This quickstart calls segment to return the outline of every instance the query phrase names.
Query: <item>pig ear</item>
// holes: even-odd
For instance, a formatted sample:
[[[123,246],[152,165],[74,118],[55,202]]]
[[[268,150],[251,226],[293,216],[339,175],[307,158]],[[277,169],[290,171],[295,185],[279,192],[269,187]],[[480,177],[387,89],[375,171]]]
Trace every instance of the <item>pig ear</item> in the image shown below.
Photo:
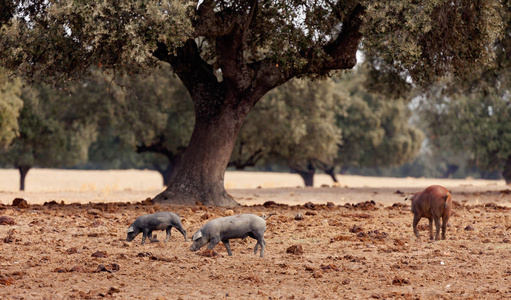
[[[198,231],[193,235],[192,240],[194,241],[202,237],[202,232],[200,231]]]
[[[134,232],[133,226],[132,228],[131,226],[129,227],[127,232],[129,233]]]

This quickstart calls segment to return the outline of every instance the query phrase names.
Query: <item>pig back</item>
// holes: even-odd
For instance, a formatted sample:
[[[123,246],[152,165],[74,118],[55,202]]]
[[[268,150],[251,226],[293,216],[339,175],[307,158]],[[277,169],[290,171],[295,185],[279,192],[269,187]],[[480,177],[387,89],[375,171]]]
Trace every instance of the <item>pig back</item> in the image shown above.
[[[215,219],[211,221],[205,226],[204,230],[209,234],[213,236],[218,235],[222,239],[243,238],[249,235],[249,233],[258,232],[263,233],[266,228],[266,222],[261,218],[255,215],[251,214],[241,214]]]
[[[452,200],[450,192],[445,188],[441,186],[432,186],[430,190],[431,204],[432,209],[434,214],[439,217],[445,214],[450,215],[452,206]]]
[[[438,217],[443,215],[445,210],[447,206],[451,204],[451,200],[449,191],[445,188],[438,185],[434,185],[427,188],[420,193],[416,199],[418,201],[415,203],[416,209],[422,216],[428,218],[436,216]],[[446,206],[446,200],[448,205]]]
[[[178,216],[170,212],[158,212],[156,213],[155,213],[143,216],[143,224],[149,228],[153,229],[154,230],[163,230],[167,228],[173,223],[174,223],[173,220]]]

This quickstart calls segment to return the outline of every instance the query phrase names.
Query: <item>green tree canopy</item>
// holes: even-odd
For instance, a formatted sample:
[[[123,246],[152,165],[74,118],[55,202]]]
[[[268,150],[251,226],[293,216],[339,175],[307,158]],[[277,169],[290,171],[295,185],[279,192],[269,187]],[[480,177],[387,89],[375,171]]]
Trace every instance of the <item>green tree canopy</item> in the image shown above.
[[[504,34],[500,35],[495,45],[496,58],[493,64],[484,66],[482,76],[459,85],[461,92],[453,94],[447,83],[441,82],[431,88],[425,96],[420,107],[423,123],[428,126],[428,138],[437,151],[452,151],[460,153],[469,153],[469,162],[486,171],[499,170],[507,183],[511,184],[511,99],[510,95],[511,87],[511,1],[502,1],[503,9],[498,11],[499,15],[504,21]]]
[[[341,142],[341,130],[335,125],[335,120],[338,97],[335,96],[334,84],[332,80],[319,81],[297,80],[290,81],[267,94],[256,106],[246,120],[238,138],[235,149],[231,158],[231,165],[240,168],[253,165],[261,159],[267,162],[278,162],[288,166],[302,176],[307,186],[311,186],[315,169],[327,165],[332,165],[337,152],[338,146]]]
[[[21,91],[21,80],[16,80],[12,81],[8,79],[7,72],[3,69],[0,68],[0,148],[7,146],[18,133],[18,124],[17,119],[21,110],[23,103],[20,97]]]
[[[110,121],[113,135],[119,136],[121,142],[139,153],[145,152],[158,154],[164,156],[167,160],[164,164],[160,158],[152,157],[153,167],[162,174],[164,185],[168,185],[171,177],[179,160],[189,141],[194,125],[194,119],[193,104],[187,91],[180,80],[174,75],[168,65],[161,64],[150,76],[123,77],[123,86],[131,87],[129,92],[124,92],[117,87],[110,113],[105,117]]]
[[[484,170],[499,170],[509,185],[511,181],[511,103],[509,95],[472,93],[468,95],[462,95],[452,98],[442,96],[434,99],[429,99],[422,104],[421,113],[424,121],[428,126],[428,136],[437,151],[449,151],[461,152],[468,151],[470,155],[469,159],[474,164]]]
[[[86,94],[78,93],[82,97],[70,97],[68,93],[56,91],[46,84],[35,84],[25,88],[21,96],[23,107],[17,120],[19,134],[6,149],[2,150],[0,157],[3,165],[11,165],[20,170],[20,191],[25,189],[25,176],[32,167],[58,167],[69,166],[88,160],[88,148],[91,142],[95,139],[97,123],[84,112],[89,111],[82,105],[90,102],[95,93]]]
[[[350,166],[365,167],[381,167],[396,166],[412,160],[418,155],[424,137],[421,130],[411,125],[410,121],[411,114],[407,100],[401,98],[395,99],[367,90],[365,85],[367,73],[365,68],[361,67],[357,71],[342,77],[337,84],[338,91],[346,98],[341,102],[340,113],[337,117],[337,124],[343,133],[343,142],[336,160],[336,164],[342,167]]]
[[[344,74],[337,80],[313,81],[293,80],[275,89],[264,97],[256,106],[247,118],[241,131],[230,164],[238,168],[252,166],[258,161],[264,163],[279,162],[288,166],[303,177],[307,185],[312,185],[314,172],[319,169],[331,175],[335,179],[334,166],[349,167],[385,167],[401,165],[414,159],[420,150],[423,139],[422,131],[410,124],[411,113],[405,99],[390,99],[378,93],[372,93],[365,88],[367,72],[365,68],[361,67],[355,71]]]
[[[435,1],[419,2],[408,0],[392,0],[370,4],[367,10],[367,17],[371,19],[363,29],[364,38],[363,47],[366,61],[370,67],[370,79],[375,88],[384,94],[401,96],[409,91],[411,87],[428,87],[435,84],[439,78],[447,79],[451,86],[464,87],[466,82],[480,77],[481,70],[495,65],[496,48],[488,47],[502,36],[505,22],[509,20],[509,4],[496,1],[485,1],[475,2],[468,0],[454,1]]]

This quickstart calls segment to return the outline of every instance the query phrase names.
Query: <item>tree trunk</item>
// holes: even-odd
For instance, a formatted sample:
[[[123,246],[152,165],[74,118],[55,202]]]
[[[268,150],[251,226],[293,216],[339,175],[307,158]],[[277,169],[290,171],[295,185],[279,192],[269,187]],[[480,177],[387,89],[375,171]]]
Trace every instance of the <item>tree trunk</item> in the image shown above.
[[[459,168],[459,166],[454,164],[447,164],[447,169],[442,176],[442,178],[450,178]]]
[[[170,179],[175,175],[176,171],[176,166],[180,160],[182,154],[172,155],[167,154],[166,156],[168,160],[167,164],[166,164],[165,168],[161,167],[158,163],[154,163],[153,166],[155,170],[159,172],[162,176],[164,186],[168,187],[170,183]],[[154,153],[158,153],[160,152],[156,152]]]
[[[325,174],[329,175],[336,184],[338,181],[335,174],[335,166],[331,166],[333,167],[327,168],[324,170]]]
[[[203,117],[197,116],[191,139],[179,162],[166,190],[158,195],[153,199],[154,203],[189,205],[201,204],[205,205],[234,207],[239,205],[226,191],[224,187],[224,174],[237,138],[237,136],[248,109],[242,111],[225,105],[220,112]]]
[[[511,185],[511,155],[510,155],[505,162],[503,170],[502,175],[504,178],[507,185]]]
[[[302,178],[306,187],[312,187],[314,182],[315,167],[311,164],[313,163],[308,163],[307,167],[306,169],[302,168],[294,168],[294,169]]]
[[[20,191],[24,191],[25,189],[25,179],[28,172],[31,168],[30,166],[19,166],[18,169],[20,173]]]
[[[314,183],[314,173],[306,172],[301,172],[300,170],[299,174],[302,178],[306,187],[312,187]]]
[[[351,167],[345,166],[341,166],[340,173],[341,175],[345,175],[349,173],[348,172],[350,168]]]
[[[179,148],[173,152],[166,148],[165,143],[164,137],[160,136],[159,138],[155,140],[152,144],[148,145],[138,145],[136,148],[137,153],[142,153],[146,152],[155,153],[165,156],[167,159],[167,163],[163,169],[157,162],[153,162],[153,168],[157,171],[162,175],[163,183],[164,186],[168,186],[171,178],[174,174],[176,170],[176,166],[179,162],[181,158],[182,153],[186,148]]]
[[[161,166],[154,165],[155,170],[159,172],[162,177],[164,186],[168,186],[170,181],[171,174],[173,173],[172,171],[173,169],[170,162],[168,162],[165,168],[159,167]]]

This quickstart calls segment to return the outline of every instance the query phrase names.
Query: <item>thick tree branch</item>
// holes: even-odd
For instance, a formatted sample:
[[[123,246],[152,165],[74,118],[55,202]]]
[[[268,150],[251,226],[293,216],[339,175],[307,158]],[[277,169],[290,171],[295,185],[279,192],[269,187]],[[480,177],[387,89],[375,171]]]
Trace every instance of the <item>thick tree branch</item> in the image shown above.
[[[207,83],[214,85],[218,83],[215,75],[214,75],[212,66],[207,63],[201,58],[197,45],[193,39],[190,39],[186,41],[184,46],[177,49],[177,55],[172,55],[164,43],[158,43],[157,48],[153,54],[157,59],[168,63],[172,66],[173,70],[181,79],[189,91],[193,93],[194,89],[193,88],[196,84],[195,79],[200,79],[200,82]]]
[[[270,90],[278,86],[299,75],[314,73],[321,71],[325,73],[332,70],[352,69],[356,64],[356,55],[362,36],[360,30],[363,22],[362,17],[365,12],[365,8],[360,4],[355,7],[350,15],[342,25],[341,31],[335,40],[331,43],[323,47],[324,52],[331,58],[325,62],[319,67],[313,60],[314,51],[310,48],[300,52],[302,57],[306,59],[309,63],[299,67],[293,68],[280,68],[277,62],[272,59],[263,59],[248,66],[255,71],[254,80],[254,85],[256,88],[252,91],[253,97],[256,101],[263,95]]]
[[[223,79],[227,89],[233,95],[227,95],[226,99],[237,100],[231,105],[236,106],[241,103],[246,103],[247,98],[251,98],[251,87],[253,83],[254,73],[252,69],[248,67],[244,55],[247,45],[247,39],[250,34],[250,29],[257,14],[258,2],[257,0],[238,1],[236,7],[225,8],[216,13],[214,9],[215,5],[214,1],[204,1],[199,8],[197,12],[199,16],[193,24],[195,29],[194,33],[196,37],[204,36],[209,40],[214,41],[215,49],[217,56],[217,62],[221,70]]]
[[[169,53],[167,46],[163,43],[158,43],[158,47],[153,54],[159,60],[170,64],[189,92],[194,103],[195,111],[198,116],[214,115],[219,110],[224,98],[223,92],[224,88],[224,84],[218,81],[214,73],[213,67],[203,60],[201,57],[195,40],[191,39],[186,41],[184,46],[178,49],[176,55]],[[220,100],[218,102],[206,101],[211,98]]]
[[[142,145],[136,146],[136,151],[137,153],[141,153],[148,152],[161,154],[167,157],[169,160],[174,158],[175,156],[176,155],[161,145],[159,144],[152,144],[150,145]]]
[[[244,53],[247,47],[247,38],[250,32],[251,25],[255,17],[257,9],[257,1],[251,1],[241,2],[239,9],[243,13],[236,14],[232,19],[236,26],[232,27],[232,30],[224,35],[216,37],[216,52],[218,56],[218,63],[222,71],[223,78],[226,84],[229,88],[228,90],[234,94],[229,98],[239,100],[234,105],[238,105],[240,101],[244,103],[250,94],[250,89],[253,84],[253,80],[254,74],[252,69],[248,67]]]
[[[215,1],[209,0],[204,0],[197,10],[197,18],[193,21],[194,33],[194,37],[206,36],[210,38],[215,38],[220,36],[224,36],[232,31],[236,24],[233,11],[227,10],[222,10],[219,12],[215,13]]]
[[[244,24],[245,24],[243,31],[242,40],[242,45],[245,46],[247,41],[247,38],[250,32],[250,30],[249,30],[252,25],[253,20],[254,20],[257,13],[258,4],[258,0],[253,0],[251,5],[249,14],[246,16]],[[245,47],[242,49],[245,50]]]
[[[231,161],[228,163],[228,167],[235,167],[238,171],[247,167],[251,167],[255,166],[258,161],[263,158],[263,151],[264,150],[260,149],[256,151],[255,151],[251,156],[244,160],[241,159],[241,158],[235,161]]]
[[[365,14],[365,9],[362,5],[358,4],[354,9],[347,20],[342,25],[341,31],[336,40],[332,43],[324,47],[324,51],[332,58],[331,64],[324,66],[328,69],[349,69],[355,66],[356,62],[356,54],[362,35],[360,31],[363,22],[361,17]]]

